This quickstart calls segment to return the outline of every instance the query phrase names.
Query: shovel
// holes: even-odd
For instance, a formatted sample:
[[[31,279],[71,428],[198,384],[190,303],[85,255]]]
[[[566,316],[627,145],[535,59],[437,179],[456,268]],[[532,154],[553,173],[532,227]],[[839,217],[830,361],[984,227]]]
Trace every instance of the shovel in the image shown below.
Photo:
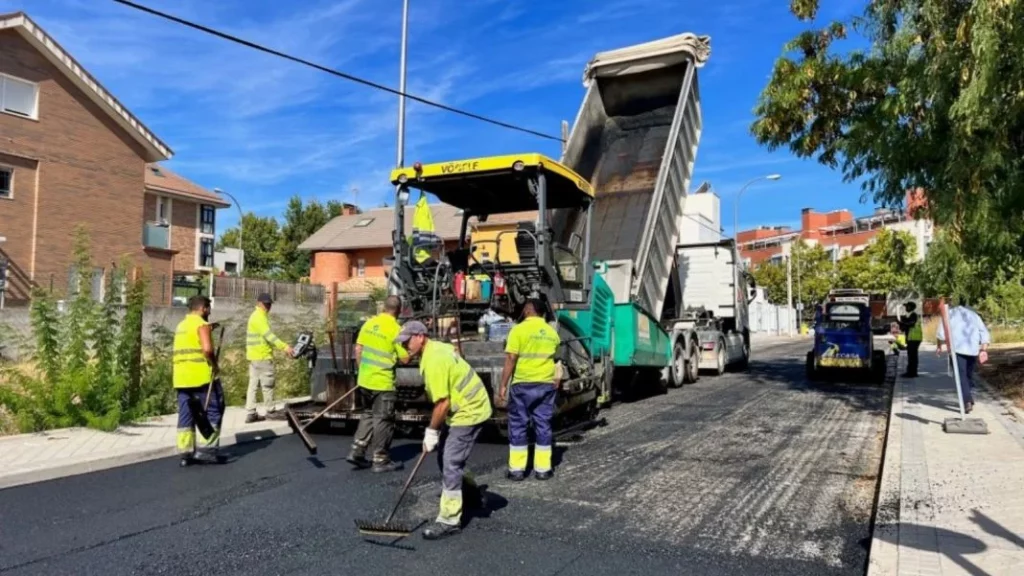
[[[195,423],[196,427],[204,438],[211,438],[216,431],[209,419],[208,413],[208,409],[214,387],[220,384],[219,380],[211,375],[211,378],[205,400],[202,404],[197,397],[190,395],[187,401],[188,408]],[[219,360],[219,357],[223,341],[224,327],[220,326],[219,340],[215,354],[215,358]]]

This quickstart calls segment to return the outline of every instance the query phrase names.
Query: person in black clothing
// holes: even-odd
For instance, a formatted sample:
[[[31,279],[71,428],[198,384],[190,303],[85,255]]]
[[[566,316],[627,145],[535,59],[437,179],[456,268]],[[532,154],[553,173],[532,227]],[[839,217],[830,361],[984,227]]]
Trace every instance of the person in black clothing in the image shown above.
[[[906,335],[907,357],[907,370],[901,377],[910,378],[917,377],[918,365],[918,353],[923,337],[923,333],[920,319],[916,311],[916,304],[913,302],[906,302],[904,306],[906,313],[899,321],[900,331]]]

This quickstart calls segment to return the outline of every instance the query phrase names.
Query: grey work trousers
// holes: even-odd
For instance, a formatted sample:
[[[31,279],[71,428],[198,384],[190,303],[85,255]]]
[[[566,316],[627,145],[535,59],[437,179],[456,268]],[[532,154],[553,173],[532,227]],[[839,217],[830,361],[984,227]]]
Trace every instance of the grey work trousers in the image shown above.
[[[255,414],[257,410],[257,390],[262,388],[262,398],[269,412],[274,399],[275,373],[274,365],[272,360],[255,360],[250,362],[249,369],[249,380],[247,392],[245,409],[248,414]]]
[[[472,476],[465,468],[476,440],[482,429],[482,424],[472,426],[444,426],[437,449],[438,464],[442,474],[442,495],[439,514],[435,522],[450,525],[460,525],[464,499],[470,506],[477,507],[481,497],[480,491]]]
[[[360,388],[357,393],[361,398],[361,406],[371,406],[370,412],[361,419],[356,430],[352,450],[354,455],[365,457],[368,448],[372,455],[372,460],[377,463],[385,463],[390,461],[390,449],[395,427],[396,395],[395,391],[377,391]]]

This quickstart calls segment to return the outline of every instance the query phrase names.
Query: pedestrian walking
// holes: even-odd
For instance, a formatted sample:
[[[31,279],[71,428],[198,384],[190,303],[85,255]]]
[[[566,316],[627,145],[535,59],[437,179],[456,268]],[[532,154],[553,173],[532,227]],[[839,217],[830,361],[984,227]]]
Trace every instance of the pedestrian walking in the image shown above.
[[[453,346],[428,338],[426,326],[417,321],[409,321],[402,328],[396,340],[407,348],[410,357],[420,357],[419,369],[424,379],[427,398],[434,404],[430,422],[424,436],[423,449],[427,453],[438,450],[438,463],[442,473],[442,489],[439,513],[434,523],[423,531],[424,539],[433,540],[452,535],[461,531],[463,504],[476,508],[485,506],[483,493],[465,467],[475,442],[484,424],[492,416],[492,407],[488,392],[481,379],[467,362],[457,354]]]
[[[274,348],[285,352],[289,357],[293,355],[293,349],[272,332],[269,321],[269,315],[273,302],[270,294],[263,293],[258,296],[256,307],[248,319],[246,357],[249,362],[249,381],[246,399],[246,424],[264,420],[257,412],[257,391],[262,389],[262,398],[267,407],[267,413],[273,412],[273,407],[275,380],[275,370],[273,362],[273,352]]]
[[[538,480],[548,480],[552,475],[552,449],[553,439],[552,426],[559,383],[556,377],[555,357],[561,342],[556,330],[549,326],[542,314],[543,302],[532,299],[525,304],[523,312],[524,319],[510,330],[505,348],[506,356],[499,394],[503,402],[507,396],[508,413],[509,455],[507,477],[515,482],[525,480],[528,461],[528,426],[532,420],[535,433],[534,474]]]
[[[916,303],[912,302],[905,302],[904,307],[906,313],[899,321],[900,330],[906,338],[907,362],[906,372],[901,376],[907,378],[912,378],[917,377],[918,373],[919,350],[923,337],[923,333],[921,320],[916,311]]]
[[[390,448],[394,433],[396,404],[395,375],[396,362],[406,363],[410,357],[403,347],[395,341],[401,329],[397,319],[401,309],[400,297],[392,295],[385,299],[383,312],[365,322],[361,328],[357,337],[355,352],[358,369],[357,383],[361,406],[370,406],[370,414],[360,420],[347,461],[361,468],[372,467],[373,472],[385,472],[399,470],[402,466],[390,459]],[[371,449],[372,462],[366,459],[367,450]]]
[[[988,359],[987,349],[990,342],[990,334],[984,322],[976,312],[965,306],[956,306],[948,310],[949,329],[953,340],[953,352],[960,377],[962,401],[966,412],[970,413],[974,407],[973,390],[975,386],[974,375],[977,364],[985,364]],[[943,324],[941,322],[936,335],[937,341],[937,353],[941,355],[944,344],[949,349]]]
[[[224,397],[219,383],[214,380],[219,371],[212,335],[213,325],[208,322],[210,311],[210,300],[204,296],[192,296],[188,303],[189,311],[183,320],[176,325],[172,353],[172,385],[176,392],[178,409],[178,418],[176,442],[182,465],[220,461],[219,448],[219,439],[224,410]],[[201,435],[198,448],[196,440],[195,422],[189,406],[189,399],[195,399],[205,405],[208,392],[211,396],[207,409],[207,416],[214,430],[210,439]],[[210,391],[211,382],[215,387]]]

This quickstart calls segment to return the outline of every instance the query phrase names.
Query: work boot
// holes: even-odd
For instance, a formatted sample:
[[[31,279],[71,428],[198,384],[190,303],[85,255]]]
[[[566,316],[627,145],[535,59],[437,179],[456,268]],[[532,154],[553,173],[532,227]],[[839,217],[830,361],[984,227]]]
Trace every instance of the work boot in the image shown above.
[[[553,471],[549,470],[547,471],[535,471],[534,475],[537,480],[547,480],[553,477]]]
[[[248,424],[263,421],[266,419],[254,412],[246,415],[245,423]]]
[[[370,468],[373,464],[368,460],[366,459],[364,455],[359,453],[353,450],[346,459],[347,462],[358,468],[363,469]]]
[[[425,540],[437,540],[461,532],[461,527],[456,525],[451,525],[435,522],[424,530],[422,535]]]
[[[374,461],[372,464],[372,472],[377,473],[381,473],[397,471],[403,469],[403,464],[389,460],[384,461]]]
[[[519,482],[525,480],[526,476],[525,471],[513,471],[509,470],[506,475],[508,479],[515,482]]]

